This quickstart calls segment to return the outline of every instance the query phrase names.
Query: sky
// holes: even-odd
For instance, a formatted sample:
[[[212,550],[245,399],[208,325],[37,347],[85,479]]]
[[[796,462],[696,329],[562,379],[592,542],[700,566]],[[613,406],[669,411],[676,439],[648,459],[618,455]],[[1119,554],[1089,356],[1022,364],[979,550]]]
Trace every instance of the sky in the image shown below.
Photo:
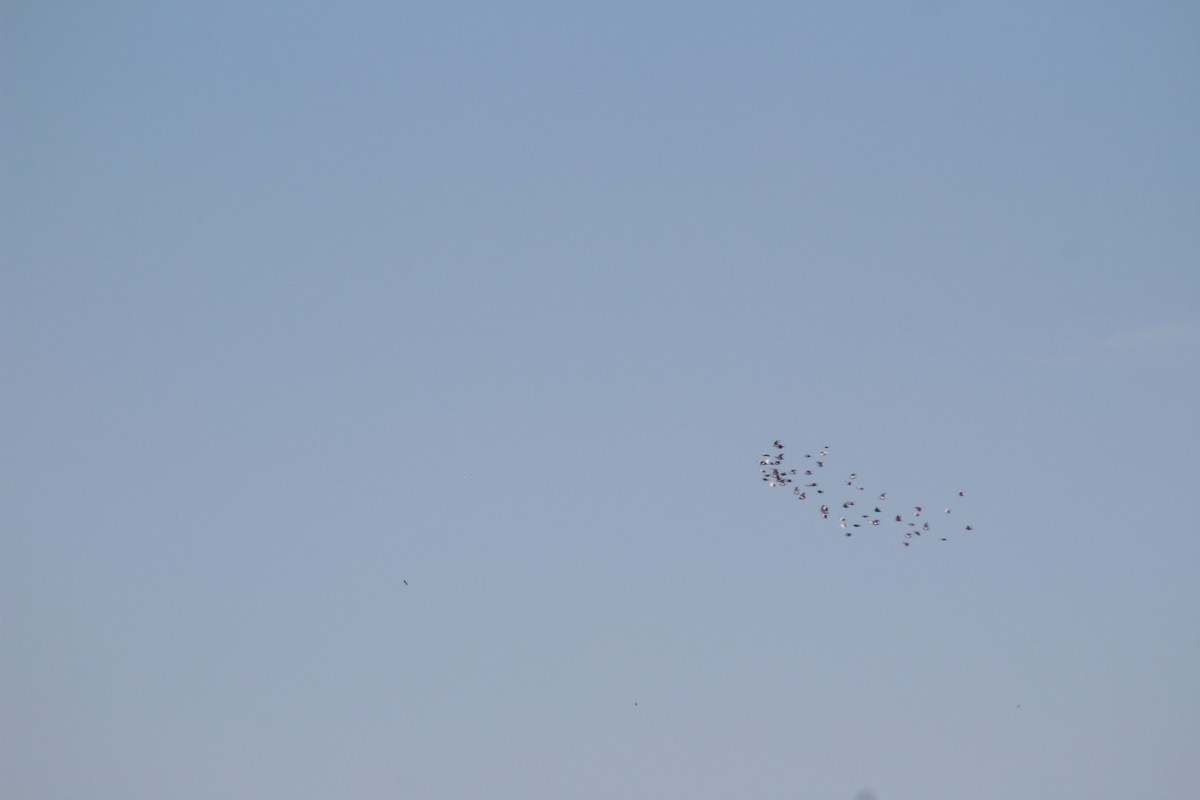
[[[239,3],[5,2],[0,14],[0,795],[29,800],[314,800],[328,798],[999,800],[1181,798],[1200,792],[1200,535],[1195,506],[1200,472],[1200,6],[1186,2],[797,2]],[[758,459],[778,438],[794,463],[828,445],[830,466],[909,503],[962,502],[953,517],[975,528],[907,546],[894,532],[846,536],[811,503],[760,481]]]

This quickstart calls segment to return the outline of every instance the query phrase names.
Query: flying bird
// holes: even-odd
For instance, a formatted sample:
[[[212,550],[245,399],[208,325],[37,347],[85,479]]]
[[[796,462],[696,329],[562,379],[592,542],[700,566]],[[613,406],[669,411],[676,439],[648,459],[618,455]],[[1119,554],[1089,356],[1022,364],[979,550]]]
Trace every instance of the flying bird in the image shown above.
[[[847,537],[852,536],[851,529],[865,527],[878,528],[890,517],[894,523],[898,523],[903,534],[902,542],[906,548],[922,536],[922,532],[930,532],[932,525],[928,522],[907,521],[903,513],[883,508],[889,492],[877,492],[877,504],[872,504],[873,514],[860,514],[862,522],[851,522],[844,516],[838,518],[838,524]],[[772,487],[785,486],[794,482],[792,477],[801,473],[810,479],[814,473],[813,469],[795,469],[785,470],[780,468],[784,460],[784,443],[780,440],[775,440],[772,445],[774,453],[763,453],[760,461],[762,480]],[[793,495],[800,500],[807,499],[807,489],[814,489],[817,494],[825,494],[824,490],[817,487],[816,481],[793,487]],[[846,486],[865,492],[869,487],[858,482],[858,473],[852,470],[845,481]],[[816,453],[804,453],[805,458],[825,459],[831,449],[826,445]],[[831,519],[830,505],[822,503],[819,509],[820,519]],[[924,511],[924,505],[912,505],[911,518],[920,518]],[[847,499],[841,505],[843,510],[855,508],[855,501]],[[821,469],[828,465],[824,460],[815,460],[816,469]],[[947,505],[942,512],[947,515],[952,513],[952,508]],[[956,490],[957,497],[965,497],[965,490]],[[973,525],[965,525],[965,531],[974,531]],[[947,542],[947,537],[940,537],[940,541]]]

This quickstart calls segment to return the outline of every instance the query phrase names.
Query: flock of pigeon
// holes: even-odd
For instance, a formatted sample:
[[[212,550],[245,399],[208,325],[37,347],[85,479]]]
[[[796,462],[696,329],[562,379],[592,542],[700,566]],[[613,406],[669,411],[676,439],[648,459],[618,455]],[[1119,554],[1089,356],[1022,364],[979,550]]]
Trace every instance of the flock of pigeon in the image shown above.
[[[892,530],[902,534],[901,542],[906,547],[925,536],[925,540],[947,541],[946,533],[951,529],[952,506],[947,505],[939,511],[919,505],[897,507],[894,502],[889,502],[887,492],[870,493],[859,483],[857,473],[851,472],[839,481],[825,465],[830,447],[823,447],[815,453],[804,453],[802,465],[791,469],[784,467],[784,445],[776,439],[770,452],[762,454],[759,462],[763,480],[772,488],[792,487],[792,494],[796,499],[817,505],[822,519],[836,521],[847,537],[851,537],[856,531],[877,528]],[[966,523],[961,529],[969,532],[975,529]],[[965,492],[956,491],[956,497],[965,497]]]

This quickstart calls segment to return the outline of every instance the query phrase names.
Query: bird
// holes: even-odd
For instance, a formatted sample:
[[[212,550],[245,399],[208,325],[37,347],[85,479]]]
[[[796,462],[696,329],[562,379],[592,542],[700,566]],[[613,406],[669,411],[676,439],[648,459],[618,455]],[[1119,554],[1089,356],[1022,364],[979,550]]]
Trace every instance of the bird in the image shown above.
[[[406,586],[408,586],[409,585],[407,580],[403,580],[403,584]]]
[[[792,476],[802,475],[810,479],[814,477],[816,469],[822,469],[827,465],[823,460],[830,450],[828,444],[815,453],[809,452],[803,453],[804,457],[815,461],[815,468],[784,469],[784,443],[778,439],[773,442],[769,452],[762,454],[760,462],[761,479],[773,488],[793,484],[793,495],[796,499],[805,500],[810,489],[820,496],[827,493],[825,489],[819,488],[816,481],[800,484]],[[907,520],[903,512],[884,511],[882,507],[889,496],[889,492],[877,492],[877,502],[870,505],[874,513],[859,513],[860,521],[853,521],[844,516],[837,518],[839,526],[848,538],[853,528],[878,527],[890,516],[895,523],[902,523],[903,543],[908,548],[914,538],[931,531],[931,522],[920,520],[925,509],[923,505],[914,505]],[[864,493],[868,487],[858,483],[858,472],[848,472],[844,482],[847,487]],[[831,504],[818,500],[821,519],[832,519]],[[855,509],[856,501],[847,498],[841,505],[842,510]],[[951,506],[945,506],[942,513],[949,515],[954,511]],[[953,493],[959,497],[965,497],[965,491],[960,489]],[[964,525],[966,531],[974,531],[974,525]],[[940,541],[946,542],[948,537],[940,537]]]

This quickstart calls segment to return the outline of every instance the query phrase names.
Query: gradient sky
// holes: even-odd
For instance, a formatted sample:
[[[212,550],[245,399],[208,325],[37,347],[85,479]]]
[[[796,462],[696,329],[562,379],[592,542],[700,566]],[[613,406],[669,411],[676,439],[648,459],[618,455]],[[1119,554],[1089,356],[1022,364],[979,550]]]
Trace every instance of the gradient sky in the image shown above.
[[[1172,800],[1200,793],[1200,466],[1200,6],[1190,2],[408,3],[5,2],[0,18],[0,796],[39,800],[867,798],[882,800]],[[933,503],[962,488],[976,532],[905,549],[893,534],[851,538],[758,478],[758,455],[777,437],[797,451],[822,446],[875,487]]]

